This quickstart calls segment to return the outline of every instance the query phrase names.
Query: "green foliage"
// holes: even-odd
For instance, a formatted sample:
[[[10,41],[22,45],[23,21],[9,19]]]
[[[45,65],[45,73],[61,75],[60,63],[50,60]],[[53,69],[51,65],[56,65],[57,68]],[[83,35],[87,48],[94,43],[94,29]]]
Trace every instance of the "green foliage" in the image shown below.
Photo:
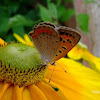
[[[68,20],[75,14],[75,10],[70,8],[66,10],[66,8],[62,5],[58,7],[58,18],[63,22],[67,21]]]
[[[66,2],[73,2],[73,0],[66,0]]]
[[[47,21],[52,22],[56,21],[57,22],[58,17],[57,6],[53,3],[50,2],[50,0],[47,0],[47,8],[41,5],[39,5],[40,11],[40,16],[43,21]]]
[[[52,18],[57,20],[58,18],[58,14],[56,5],[53,3],[48,3],[48,6],[49,12]]]
[[[45,21],[50,21],[51,23],[51,19],[52,20],[47,8],[41,5],[39,5],[40,11],[40,15],[42,20]]]
[[[89,17],[87,14],[78,14],[77,16],[77,20],[82,31],[86,33],[87,35],[88,33],[88,29]]]
[[[41,1],[33,0],[1,0],[0,3],[0,37],[7,41],[11,40],[10,41],[14,40],[14,38],[12,34],[15,32],[16,33],[23,37],[24,34],[29,32],[35,24],[37,24],[41,22],[42,21],[47,21],[52,22],[56,24],[60,23],[64,23],[70,19],[75,13],[75,10],[71,8],[67,8],[67,3],[74,1],[72,0],[54,0],[56,1],[50,0],[39,0]],[[82,21],[80,26],[86,33],[87,29],[82,26]],[[85,23],[84,24],[87,28],[86,24]],[[86,18],[84,17],[85,19],[83,20],[86,20]],[[79,17],[78,19],[80,19]]]
[[[97,3],[97,1],[93,0],[84,0],[84,4],[93,3]]]

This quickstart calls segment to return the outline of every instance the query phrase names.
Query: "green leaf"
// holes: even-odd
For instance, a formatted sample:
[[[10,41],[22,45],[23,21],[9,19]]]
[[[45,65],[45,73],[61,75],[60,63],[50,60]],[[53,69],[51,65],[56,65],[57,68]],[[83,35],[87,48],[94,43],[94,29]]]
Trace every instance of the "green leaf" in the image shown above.
[[[19,3],[17,2],[10,2],[8,6],[8,10],[10,14],[13,13],[14,13],[18,10],[19,6]]]
[[[60,5],[58,8],[58,19],[62,21],[63,22],[67,21],[68,20],[75,14],[75,10],[70,8],[71,9],[66,9],[64,5]]]
[[[14,33],[16,33],[19,34],[22,38],[25,33],[24,28],[23,26],[15,26],[12,28],[13,32]]]
[[[75,10],[70,8],[71,9],[66,10],[65,14],[64,14],[62,19],[60,19],[64,22],[68,20],[75,14]]]
[[[66,11],[66,9],[64,5],[60,5],[60,7],[59,5],[57,9],[58,11],[58,19],[61,19],[65,13]]]
[[[64,0],[67,2],[73,2],[73,0]]]
[[[52,20],[49,12],[48,9],[41,5],[39,5],[40,12],[40,16],[43,21],[50,21],[51,23]]]
[[[62,0],[56,0],[56,4],[57,6],[61,5]]]
[[[57,8],[55,4],[53,3],[48,3],[48,7],[50,14],[50,15],[52,18],[57,20],[58,19]]]
[[[77,20],[82,31],[86,33],[87,35],[89,31],[88,30],[89,18],[90,17],[86,14],[78,14],[77,16]]]
[[[14,26],[30,26],[34,23],[32,21],[25,18],[24,16],[20,15],[16,15],[13,17],[11,17],[9,21],[9,25],[13,27]]]
[[[50,0],[45,0],[47,1],[47,5],[52,1]]]
[[[0,21],[0,33],[5,32],[7,32],[9,29],[10,28],[9,23],[9,17],[3,17],[5,18],[1,18]]]
[[[97,3],[97,1],[93,0],[84,0],[84,4],[93,3]]]
[[[11,34],[7,36],[5,40],[6,42],[10,42],[15,41],[15,39],[13,35],[14,34]]]

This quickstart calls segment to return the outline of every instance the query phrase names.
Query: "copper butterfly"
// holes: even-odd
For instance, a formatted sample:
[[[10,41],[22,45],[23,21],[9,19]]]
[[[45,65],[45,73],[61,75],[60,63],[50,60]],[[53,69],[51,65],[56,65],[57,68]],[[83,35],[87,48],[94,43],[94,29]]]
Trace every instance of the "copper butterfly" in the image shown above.
[[[63,57],[78,43],[81,37],[79,33],[80,32],[78,32],[75,30],[71,28],[63,26],[56,27],[53,23],[46,22],[42,22],[39,24],[34,26],[33,31],[32,30],[29,34],[32,38],[34,44],[40,54],[42,59],[43,59],[44,62],[48,63],[48,62],[52,64],[52,63],[56,61],[62,57]]]

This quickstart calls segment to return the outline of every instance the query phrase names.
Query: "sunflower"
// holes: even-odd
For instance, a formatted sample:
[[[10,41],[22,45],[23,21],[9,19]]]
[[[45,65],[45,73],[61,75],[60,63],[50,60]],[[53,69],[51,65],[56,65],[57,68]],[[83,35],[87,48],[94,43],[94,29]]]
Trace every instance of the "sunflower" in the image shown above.
[[[55,63],[55,70],[53,65],[43,66],[41,66],[42,61],[38,60],[39,58],[40,60],[38,53],[35,52],[38,52],[34,50],[35,54],[35,59],[37,62],[32,63],[31,60],[34,60],[27,52],[24,53],[29,56],[30,60],[30,62],[26,64],[25,57],[26,59],[25,55],[21,56],[22,52],[29,48],[33,50],[33,47],[25,45],[25,44],[15,43],[13,44],[9,44],[6,46],[4,41],[1,38],[0,40],[0,44],[2,45],[0,49],[0,53],[2,51],[2,53],[0,57],[1,62],[0,67],[0,71],[2,66],[4,71],[1,75],[0,78],[0,100],[76,100],[74,99],[81,100],[99,100],[100,96],[99,92],[100,90],[100,74],[97,72],[91,69],[86,67],[80,63],[75,61],[71,59],[66,58],[62,58]],[[14,51],[14,53],[13,52],[13,48],[15,45],[15,49],[17,48],[16,44],[18,44],[18,47],[20,47],[19,44],[25,48],[18,49],[20,52],[20,54],[16,56]],[[9,48],[11,50],[10,53],[13,53],[13,60],[12,58],[11,60],[11,55],[9,56],[4,54],[8,52],[9,55]],[[12,71],[12,73],[6,73],[8,72],[6,71],[10,72],[7,67],[8,62],[10,62],[9,69],[13,68]],[[17,73],[14,73],[14,72],[16,68],[20,70],[24,70]],[[31,73],[38,73],[34,79],[31,74]],[[35,69],[33,69],[30,67],[34,65],[31,64],[35,64],[36,66],[33,68],[37,68]],[[11,78],[9,80],[8,78],[9,74],[11,75]],[[22,75],[23,80],[19,77],[18,76]],[[43,70],[37,71],[41,68],[43,68]],[[15,76],[17,76],[17,78],[15,81]],[[19,61],[17,58],[19,55]],[[21,58],[22,60],[23,58],[23,64],[22,62]],[[37,65],[38,62],[38,68],[37,67],[36,63]],[[66,74],[64,71],[64,70],[67,72]],[[26,74],[28,75],[25,76],[25,73]],[[25,80],[26,82],[22,81]],[[3,52],[4,49],[5,52]],[[36,58],[37,56],[38,58],[38,59]],[[28,68],[25,67],[28,66]],[[52,73],[52,71],[53,72],[53,76]],[[31,65],[29,66],[30,63]],[[26,70],[29,69],[31,70]],[[19,84],[22,83],[24,84]],[[62,68],[63,66],[63,70]],[[26,80],[27,78],[27,82]]]

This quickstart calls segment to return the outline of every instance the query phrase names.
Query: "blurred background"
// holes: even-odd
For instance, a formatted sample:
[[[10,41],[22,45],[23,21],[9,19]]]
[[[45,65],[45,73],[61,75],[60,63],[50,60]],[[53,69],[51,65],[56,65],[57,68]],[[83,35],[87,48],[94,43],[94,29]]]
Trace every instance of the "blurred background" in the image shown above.
[[[23,34],[27,34],[31,31],[35,24],[37,24],[41,22],[42,21],[48,21],[53,23],[57,25],[57,26],[62,25],[70,27],[78,30],[80,33],[82,37],[81,42],[83,42],[89,49],[94,55],[100,57],[100,45],[99,40],[100,34],[99,36],[100,28],[99,30],[100,23],[99,19],[100,11],[100,1],[92,0],[0,0],[0,38],[4,39],[6,42],[13,41],[18,41],[14,38],[13,34],[16,33],[22,37],[25,35]]]

